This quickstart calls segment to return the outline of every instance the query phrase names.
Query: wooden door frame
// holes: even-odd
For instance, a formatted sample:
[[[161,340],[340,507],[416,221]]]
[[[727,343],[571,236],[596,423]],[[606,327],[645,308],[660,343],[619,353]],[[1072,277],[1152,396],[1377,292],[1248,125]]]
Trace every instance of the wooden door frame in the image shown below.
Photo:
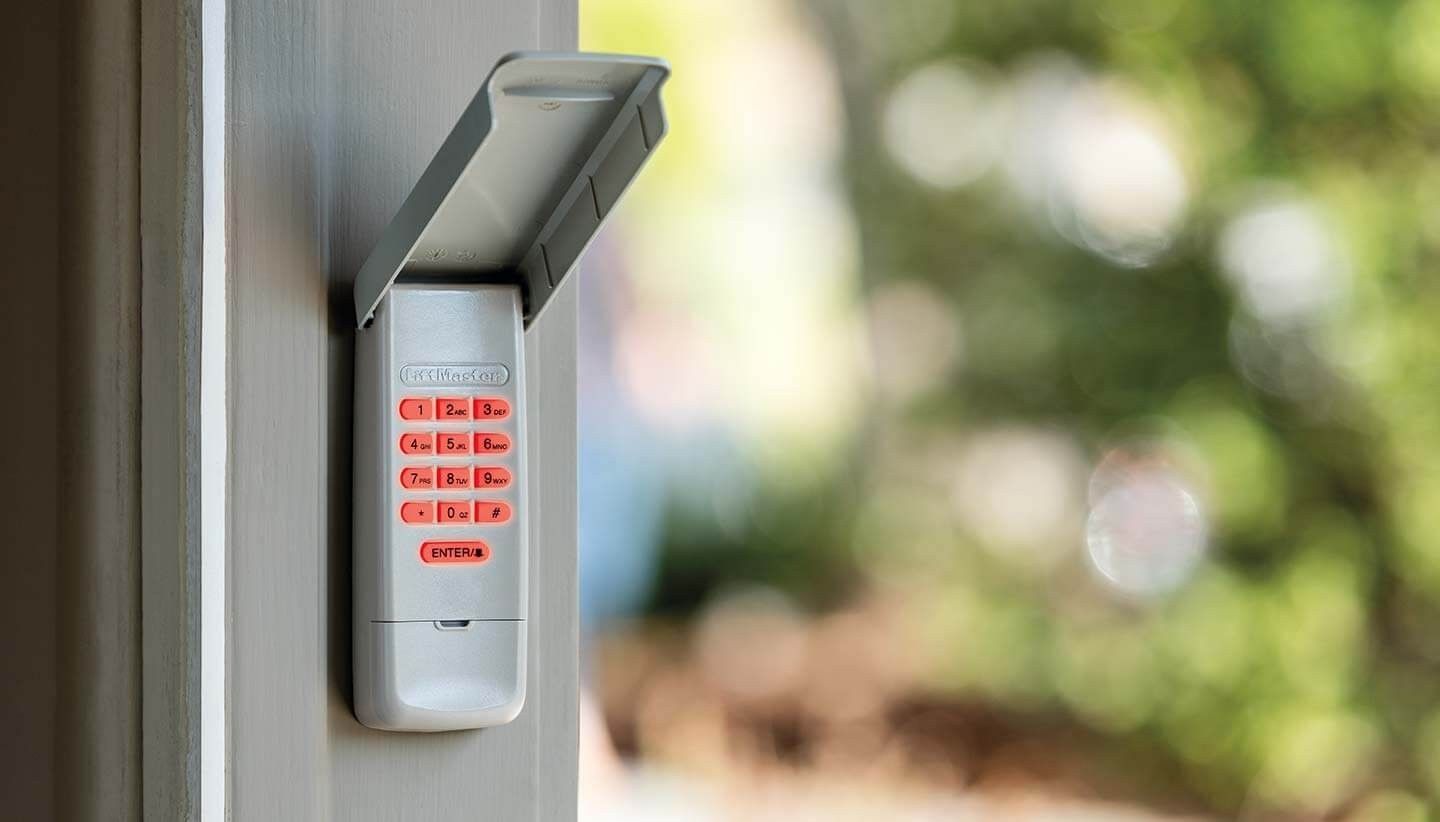
[[[7,133],[0,152],[6,171],[4,237],[11,252],[0,313],[0,357],[22,400],[0,404],[12,441],[0,463],[8,492],[0,497],[0,538],[7,590],[0,650],[13,667],[0,704],[11,761],[1,777],[7,812],[23,819],[190,819],[198,814],[198,614],[197,491],[200,478],[195,441],[200,237],[198,0],[71,0],[59,4],[25,3],[7,5],[0,30],[6,70]]]

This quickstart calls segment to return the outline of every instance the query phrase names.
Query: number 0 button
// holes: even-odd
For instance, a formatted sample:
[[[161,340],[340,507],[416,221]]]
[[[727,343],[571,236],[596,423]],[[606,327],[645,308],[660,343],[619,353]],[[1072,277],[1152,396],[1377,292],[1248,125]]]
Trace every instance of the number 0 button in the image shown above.
[[[505,399],[481,397],[474,400],[474,417],[481,420],[488,419],[492,420],[507,419],[510,415],[510,404]]]
[[[451,524],[458,523],[467,523],[471,521],[472,505],[467,499],[460,501],[442,501],[436,504],[438,511],[438,522]]]

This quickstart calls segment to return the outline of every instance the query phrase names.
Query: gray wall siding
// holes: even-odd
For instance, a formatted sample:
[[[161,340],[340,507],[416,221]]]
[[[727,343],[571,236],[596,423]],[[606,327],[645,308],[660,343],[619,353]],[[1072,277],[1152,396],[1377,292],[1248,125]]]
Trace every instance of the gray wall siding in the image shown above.
[[[575,0],[482,0],[421,3],[330,0],[236,2],[229,16],[229,203],[231,470],[229,572],[230,803],[234,820],[567,819],[575,817],[577,639],[575,589],[575,302],[569,287],[528,335],[532,548],[529,696],[520,719],[500,729],[432,735],[389,734],[361,727],[350,713],[350,499],[351,281],[370,247],[498,56],[515,49],[575,47]]]

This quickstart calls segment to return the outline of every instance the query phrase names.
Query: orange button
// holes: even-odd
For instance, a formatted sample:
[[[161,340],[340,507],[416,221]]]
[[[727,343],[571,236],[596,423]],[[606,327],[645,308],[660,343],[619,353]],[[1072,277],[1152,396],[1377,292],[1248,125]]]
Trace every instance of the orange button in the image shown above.
[[[476,540],[454,541],[424,541],[420,548],[420,557],[426,564],[450,564],[461,563],[478,564],[490,559],[491,551],[484,542]]]
[[[438,469],[438,485],[440,489],[465,489],[470,487],[471,481],[471,471],[469,467],[447,467],[443,466]]]
[[[511,447],[511,440],[506,434],[482,432],[475,435],[474,449],[476,453],[501,454],[508,453]]]
[[[489,397],[483,397],[474,399],[474,418],[479,419],[507,419],[510,415],[510,404],[505,399]]]
[[[409,466],[401,469],[400,482],[403,488],[415,490],[433,490],[435,486],[435,480],[434,469],[428,466]]]
[[[433,407],[431,398],[403,398],[399,405],[399,412],[402,419],[409,420],[427,420],[433,417]]]
[[[436,398],[436,405],[437,419],[442,421],[449,420],[469,420],[471,416],[471,404],[468,398],[442,398]]]
[[[485,500],[477,500],[475,504],[477,522],[483,524],[497,524],[509,521],[512,515],[512,510],[509,504],[503,501]]]
[[[435,507],[433,502],[411,502],[403,502],[400,510],[402,522],[415,524],[420,523],[430,523],[434,521]]]
[[[437,504],[439,517],[438,521],[442,523],[468,523],[472,521],[470,500],[463,501],[442,501]]]
[[[512,480],[511,473],[506,468],[495,466],[483,466],[474,468],[474,482],[476,487],[487,488],[501,488],[508,487]]]
[[[438,450],[440,454],[448,455],[459,454],[466,454],[470,452],[470,442],[471,438],[468,433],[450,433],[442,432],[438,435]]]
[[[433,434],[429,432],[408,432],[401,435],[400,442],[401,453],[427,456],[433,454],[434,450]]]

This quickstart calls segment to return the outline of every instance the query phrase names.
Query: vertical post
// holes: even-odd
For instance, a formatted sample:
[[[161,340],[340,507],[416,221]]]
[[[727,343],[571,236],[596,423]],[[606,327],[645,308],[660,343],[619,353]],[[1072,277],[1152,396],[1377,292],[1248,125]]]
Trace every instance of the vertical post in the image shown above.
[[[371,246],[499,55],[516,49],[575,47],[576,0],[457,0],[420,4],[351,0],[231,0],[229,17],[228,264],[231,273],[230,358],[231,501],[229,546],[230,808],[233,819],[572,819],[575,814],[578,681],[575,546],[575,307],[573,285],[568,284],[526,338],[530,418],[531,606],[527,705],[515,723],[484,731],[421,735],[376,732],[357,723],[350,707],[350,416],[353,331],[351,281]]]
[[[63,42],[62,14],[50,3],[11,4],[0,17],[0,75],[7,79],[3,101],[6,128],[0,130],[0,236],[7,249],[6,277],[0,304],[0,365],[11,384],[24,387],[0,406],[0,419],[12,440],[0,452],[0,472],[6,491],[0,495],[0,578],[4,578],[4,596],[0,598],[0,657],[6,660],[7,675],[0,679],[0,722],[5,728],[4,749],[9,751],[0,774],[0,796],[5,797],[5,813],[21,818],[51,818],[54,814],[56,626],[57,557],[53,549],[58,518],[58,466],[55,453],[59,424],[59,275],[59,152],[51,132],[60,126],[61,62],[55,57]]]
[[[188,436],[195,421],[191,381],[198,367],[188,348],[194,336],[195,243],[198,224],[194,92],[198,80],[191,0],[72,1],[60,4],[13,4],[5,8],[0,65],[7,80],[7,128],[0,137],[0,163],[6,164],[2,229],[10,266],[0,310],[0,355],[12,392],[0,409],[10,440],[0,456],[0,577],[6,581],[0,651],[10,667],[0,694],[0,718],[9,754],[0,781],[6,816],[29,819],[184,819],[194,817],[194,657],[193,520],[187,518],[196,480]]]

